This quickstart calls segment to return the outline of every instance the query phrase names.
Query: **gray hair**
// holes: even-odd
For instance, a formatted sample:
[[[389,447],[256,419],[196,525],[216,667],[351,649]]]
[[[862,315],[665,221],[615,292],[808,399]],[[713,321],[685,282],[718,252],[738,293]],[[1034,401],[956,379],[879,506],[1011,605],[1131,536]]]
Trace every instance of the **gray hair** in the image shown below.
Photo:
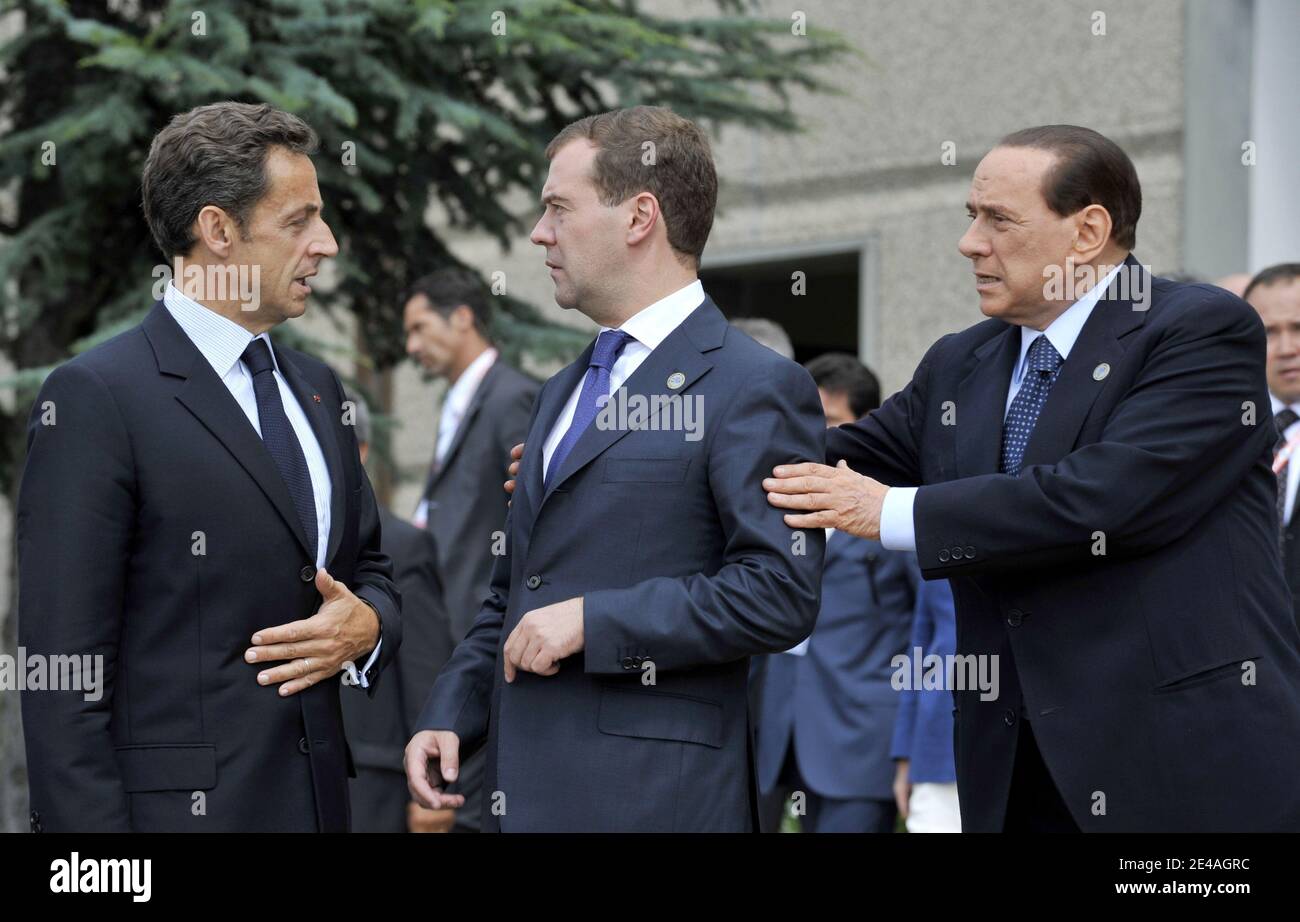
[[[209,205],[220,207],[234,218],[242,234],[254,207],[267,192],[268,180],[263,166],[271,147],[282,147],[295,154],[315,154],[319,143],[316,132],[300,118],[267,105],[223,102],[198,107],[177,115],[153,138],[142,175],[143,210],[152,235],[167,259],[189,253],[195,242],[193,226],[201,209]]]
[[[780,325],[766,318],[737,318],[731,321],[731,325],[745,333],[761,344],[789,359],[794,359],[794,351],[792,343],[788,335]]]
[[[353,426],[358,444],[370,444],[372,432],[370,411],[366,400],[358,392],[348,389],[345,395],[345,399],[351,402],[354,406]]]

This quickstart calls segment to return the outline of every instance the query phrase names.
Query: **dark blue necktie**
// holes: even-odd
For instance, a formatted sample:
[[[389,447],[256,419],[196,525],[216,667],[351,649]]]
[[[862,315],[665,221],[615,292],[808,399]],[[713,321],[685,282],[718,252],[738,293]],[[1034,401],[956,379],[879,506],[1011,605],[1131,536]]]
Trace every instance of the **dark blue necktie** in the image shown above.
[[[1004,422],[1001,461],[1001,473],[1015,475],[1019,473],[1026,448],[1039,416],[1064,360],[1044,334],[1034,340],[1028,351],[1025,378],[1011,405]]]
[[[595,418],[600,408],[599,399],[610,397],[610,377],[612,368],[624,348],[635,338],[620,330],[605,330],[600,333],[595,344],[571,424],[554,451],[549,464],[544,484],[548,486],[557,474],[567,456],[582,434]]]
[[[276,380],[273,373],[274,365],[270,348],[264,339],[258,338],[252,341],[242,355],[242,359],[251,371],[256,398],[262,439],[276,465],[289,492],[306,534],[313,561],[316,556],[318,539],[317,520],[313,488],[303,449],[286,415]]]

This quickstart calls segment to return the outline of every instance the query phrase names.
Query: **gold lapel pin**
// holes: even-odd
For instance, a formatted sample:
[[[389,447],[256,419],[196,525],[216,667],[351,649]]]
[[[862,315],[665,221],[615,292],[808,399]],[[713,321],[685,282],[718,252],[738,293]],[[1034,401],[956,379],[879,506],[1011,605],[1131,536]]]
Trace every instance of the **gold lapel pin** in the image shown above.
[[[1096,366],[1093,372],[1093,377],[1095,381],[1101,381],[1106,378],[1110,371],[1110,367],[1108,363],[1103,362]]]
[[[680,372],[675,372],[669,376],[666,383],[670,389],[678,389],[682,387],[685,382],[685,375]]]

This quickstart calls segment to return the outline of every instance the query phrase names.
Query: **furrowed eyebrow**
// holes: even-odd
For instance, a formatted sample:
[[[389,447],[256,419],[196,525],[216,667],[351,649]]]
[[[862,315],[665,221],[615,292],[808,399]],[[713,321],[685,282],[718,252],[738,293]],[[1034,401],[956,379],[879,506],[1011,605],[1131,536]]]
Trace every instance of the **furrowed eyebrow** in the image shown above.
[[[978,208],[968,201],[965,206],[968,213],[974,213],[977,211],[988,213],[996,212],[1009,216],[1013,216],[1014,212],[1006,206],[995,203],[989,203],[981,205]]]
[[[321,211],[322,207],[316,204],[308,204],[297,209],[286,216],[286,220],[292,221],[301,217],[309,217]]]

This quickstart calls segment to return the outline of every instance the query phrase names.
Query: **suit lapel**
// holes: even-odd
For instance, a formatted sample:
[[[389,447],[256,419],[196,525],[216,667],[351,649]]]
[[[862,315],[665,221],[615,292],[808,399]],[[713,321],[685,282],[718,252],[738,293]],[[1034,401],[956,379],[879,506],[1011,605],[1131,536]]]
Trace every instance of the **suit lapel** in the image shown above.
[[[543,459],[545,443],[559,415],[572,392],[585,375],[595,343],[594,339],[578,358],[555,375],[539,395],[540,402],[533,426],[527,436],[525,444],[534,446],[532,450],[525,449],[520,472],[531,512],[535,518],[543,497]]]
[[[1006,398],[1013,370],[1020,351],[1021,334],[1019,327],[1008,325],[1004,331],[987,341],[975,350],[976,364],[959,385],[956,407],[956,468],[961,478],[997,472],[999,467]]]
[[[705,300],[645,358],[637,369],[622,385],[627,401],[644,399],[651,410],[645,427],[653,430],[662,401],[657,406],[654,398],[688,394],[695,382],[711,368],[713,364],[702,354],[721,345],[726,329],[726,319],[707,296]],[[563,469],[551,480],[538,505],[538,510],[559,486],[629,433],[630,428],[602,428],[594,421],[582,434],[563,463]],[[675,373],[682,373],[685,381],[677,388],[668,388],[667,379]],[[566,401],[579,379],[575,376],[566,390],[561,391]],[[584,375],[591,349],[582,358]],[[550,427],[540,431],[549,435]]]
[[[312,560],[316,557],[316,549],[308,547],[307,538],[285,483],[260,437],[223,382],[159,300],[141,325],[154,348],[160,373],[185,379],[176,397],[225,447],[258,485]]]
[[[276,358],[280,369],[304,412],[314,432],[326,462],[331,485],[331,516],[325,563],[327,568],[341,542],[344,525],[346,499],[343,472],[343,458],[340,444],[335,431],[333,413],[337,410],[341,415],[342,407],[333,407],[333,402],[325,402],[324,397],[312,388],[298,367],[283,350],[276,349]]]
[[[467,433],[481,409],[494,384],[500,364],[499,356],[488,369],[481,380],[457,427],[455,434],[441,463],[437,463],[435,446],[435,461],[426,485],[425,497],[433,490],[451,464],[466,438]]]
[[[1094,307],[1064,363],[1043,407],[1025,450],[1022,466],[1056,463],[1072,450],[1076,439],[1094,403],[1111,380],[1110,370],[1116,368],[1125,350],[1119,339],[1142,324],[1146,315],[1144,311],[1135,310],[1131,299],[1107,298],[1104,294]],[[1135,271],[1136,261],[1130,256],[1122,272]],[[1150,292],[1149,275],[1142,290]]]

